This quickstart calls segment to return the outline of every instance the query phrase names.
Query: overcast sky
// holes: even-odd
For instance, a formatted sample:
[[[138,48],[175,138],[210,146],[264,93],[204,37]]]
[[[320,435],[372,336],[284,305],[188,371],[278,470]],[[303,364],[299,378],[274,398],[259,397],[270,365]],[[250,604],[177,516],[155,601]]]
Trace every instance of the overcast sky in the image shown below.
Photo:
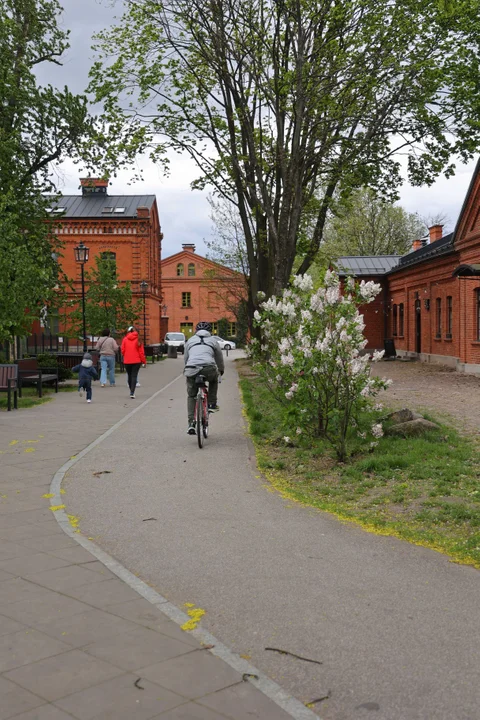
[[[113,194],[156,194],[164,238],[162,253],[164,257],[179,251],[183,242],[196,243],[198,253],[206,253],[204,239],[211,237],[212,225],[209,216],[210,209],[206,198],[207,194],[190,190],[190,183],[198,174],[190,159],[175,155],[172,159],[170,177],[164,178],[156,167],[144,157],[139,160],[139,166],[143,168],[144,181],[129,185],[131,174],[127,171],[121,172],[112,182],[109,192]],[[115,16],[121,14],[122,0],[63,0],[64,13],[60,26],[71,30],[71,46],[64,59],[63,68],[52,66],[42,73],[41,80],[50,82],[55,85],[68,85],[71,91],[79,93],[84,91],[88,83],[88,72],[92,63],[91,38],[94,33],[111,25]],[[441,178],[430,188],[414,188],[406,184],[402,187],[400,204],[410,212],[418,212],[421,217],[433,216],[443,212],[451,220],[445,230],[453,230],[477,161],[473,161],[467,165],[458,165],[456,176],[448,180]],[[78,194],[79,167],[67,161],[62,166],[62,174],[59,189],[65,194]]]

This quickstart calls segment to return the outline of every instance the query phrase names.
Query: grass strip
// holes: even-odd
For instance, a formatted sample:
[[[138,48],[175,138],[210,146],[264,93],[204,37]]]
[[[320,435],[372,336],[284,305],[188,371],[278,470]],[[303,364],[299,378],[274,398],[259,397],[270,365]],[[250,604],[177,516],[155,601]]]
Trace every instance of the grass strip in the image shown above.
[[[340,519],[357,523],[371,533],[394,536],[445,553],[457,562],[473,565],[480,569],[480,455],[478,447],[472,438],[459,434],[450,426],[439,423],[440,429],[418,438],[383,437],[371,453],[360,441],[352,446],[353,453],[346,463],[337,463],[330,446],[320,439],[311,442],[286,432],[284,408],[275,400],[262,381],[252,370],[248,361],[238,361],[237,366],[250,433],[256,448],[258,466],[274,488],[287,498],[334,514]],[[288,446],[283,438],[288,433],[293,440]]]

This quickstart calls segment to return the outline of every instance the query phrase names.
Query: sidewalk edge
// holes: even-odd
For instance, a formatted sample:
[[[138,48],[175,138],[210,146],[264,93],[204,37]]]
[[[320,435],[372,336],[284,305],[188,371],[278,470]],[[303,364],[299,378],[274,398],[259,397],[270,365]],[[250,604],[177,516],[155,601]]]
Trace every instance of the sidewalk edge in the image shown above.
[[[233,652],[206,630],[198,627],[188,632],[204,645],[213,645],[207,650],[221,659],[238,672],[246,676],[245,680],[249,682],[296,720],[320,720],[319,716],[285,691],[275,682],[237,654]],[[190,619],[188,615],[174,605],[95,544],[74,530],[64,509],[59,509],[52,512],[56,520],[64,532],[90,553],[120,579],[177,624],[181,626]],[[64,506],[61,485],[68,470],[138,412],[183,376],[179,375],[138,406],[62,466],[54,475],[49,490],[54,496],[51,500],[51,507]]]

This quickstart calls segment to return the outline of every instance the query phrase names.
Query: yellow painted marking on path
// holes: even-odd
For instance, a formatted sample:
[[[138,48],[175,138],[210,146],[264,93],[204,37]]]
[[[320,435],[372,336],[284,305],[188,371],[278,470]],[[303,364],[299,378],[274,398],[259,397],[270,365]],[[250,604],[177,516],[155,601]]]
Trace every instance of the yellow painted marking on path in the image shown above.
[[[54,512],[58,510],[66,508],[65,507],[64,503],[63,505],[51,506],[50,505],[50,509]]]
[[[66,492],[62,487],[60,490],[60,494],[62,495],[66,494]]]
[[[74,455],[69,458],[72,459],[72,460],[76,458],[76,455]]]
[[[27,440],[22,442],[25,444],[32,443],[38,443],[38,440]]]
[[[40,438],[44,438],[44,435],[40,434],[37,436]]]
[[[188,615],[191,619],[182,625],[181,628],[182,630],[187,631],[194,630],[197,626],[201,619],[206,613],[206,611],[200,608],[195,608],[194,604],[190,603],[185,603],[185,607],[192,608],[187,611]]]
[[[13,440],[8,444],[11,446],[18,444],[19,441],[17,440]]]
[[[40,497],[48,499],[53,497],[55,496],[54,493],[48,493],[44,494]]]
[[[32,447],[29,447],[24,450],[25,453],[30,453],[35,452],[36,449]]]

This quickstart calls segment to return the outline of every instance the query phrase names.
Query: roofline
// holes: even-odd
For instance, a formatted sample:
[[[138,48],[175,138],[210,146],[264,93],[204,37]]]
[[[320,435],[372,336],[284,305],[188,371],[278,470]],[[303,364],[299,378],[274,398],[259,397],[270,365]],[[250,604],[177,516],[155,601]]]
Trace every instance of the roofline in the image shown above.
[[[388,275],[410,268],[413,266],[423,264],[421,263],[457,252],[454,245],[454,233],[450,233],[443,237],[447,238],[451,235],[451,241],[442,247],[435,249],[435,242],[427,246],[433,248],[431,252],[424,255],[423,257],[415,259],[403,265],[397,265],[385,274]],[[408,257],[408,254],[401,257],[403,258]],[[424,248],[420,248],[422,251]],[[411,253],[413,256],[415,253]]]
[[[465,211],[476,181],[477,176],[480,172],[480,157],[477,161],[477,164],[472,177],[460,211],[453,233],[453,238],[452,240],[455,244],[457,237],[457,233],[459,229]]]
[[[235,276],[242,277],[246,277],[244,273],[240,272],[216,262],[209,259],[194,252],[190,250],[182,250],[174,254],[161,259],[161,266],[168,261],[178,258],[186,254],[186,255],[199,259],[204,262],[215,268],[221,268],[222,270],[226,270],[230,273]]]

